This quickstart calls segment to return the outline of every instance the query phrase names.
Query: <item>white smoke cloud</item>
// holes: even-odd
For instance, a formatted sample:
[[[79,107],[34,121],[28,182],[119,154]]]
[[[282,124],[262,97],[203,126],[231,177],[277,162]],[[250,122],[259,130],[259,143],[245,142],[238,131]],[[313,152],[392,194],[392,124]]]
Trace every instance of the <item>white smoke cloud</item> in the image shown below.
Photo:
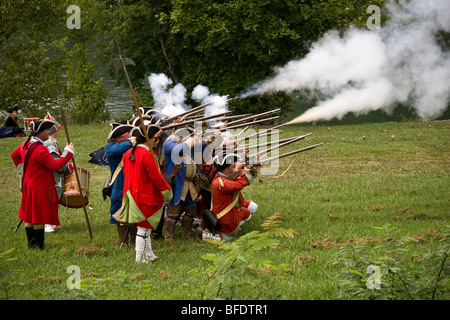
[[[184,112],[192,108],[186,103],[187,97],[186,98],[187,91],[186,89],[180,82],[171,88],[169,88],[174,82],[164,74],[160,73],[161,74],[151,74],[148,78],[154,101],[154,107],[162,111],[161,112],[169,117],[175,116]],[[217,94],[210,94],[208,87],[201,85],[197,85],[192,92],[192,98],[202,104],[211,103],[211,104],[204,108],[204,115],[207,116],[216,114],[222,112],[228,111],[227,106],[227,96],[221,96]]]
[[[210,94],[209,89],[205,86],[201,85],[197,85],[192,92],[192,98],[202,104],[212,103],[205,108],[205,115],[207,116],[217,114],[221,112],[225,112],[228,111],[227,105],[228,105],[227,100],[228,96],[221,96],[217,94]]]
[[[280,91],[290,93],[296,90],[308,89],[320,92],[326,98],[291,122],[311,122],[319,120],[341,119],[345,114],[352,112],[357,115],[366,114],[371,111],[380,110],[391,113],[397,103],[404,103],[410,105],[421,119],[433,119],[439,117],[446,109],[450,100],[450,53],[443,51],[435,37],[441,31],[450,32],[450,0],[411,0],[410,2],[388,3],[385,8],[390,18],[389,23],[380,29],[369,30],[352,27],[341,37],[334,31],[330,31],[321,39],[312,45],[309,53],[303,59],[291,61],[284,66],[275,69],[275,76],[256,85],[246,96]]]
[[[164,74],[160,73],[161,74],[151,74],[148,78],[154,101],[154,107],[161,110],[162,113],[170,117],[174,116],[186,111],[189,107],[186,104],[186,96],[187,90],[180,82],[171,88],[167,88],[174,82]]]

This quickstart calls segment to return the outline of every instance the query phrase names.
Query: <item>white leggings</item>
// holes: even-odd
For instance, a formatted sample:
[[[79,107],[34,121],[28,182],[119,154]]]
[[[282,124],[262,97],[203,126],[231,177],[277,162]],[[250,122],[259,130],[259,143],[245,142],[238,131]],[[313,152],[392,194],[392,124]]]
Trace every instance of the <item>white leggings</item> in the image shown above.
[[[136,245],[135,249],[136,253],[136,262],[142,262],[146,263],[149,261],[153,261],[157,259],[153,252],[151,245],[151,239],[150,235],[151,233],[151,229],[141,227],[137,227],[136,241]]]

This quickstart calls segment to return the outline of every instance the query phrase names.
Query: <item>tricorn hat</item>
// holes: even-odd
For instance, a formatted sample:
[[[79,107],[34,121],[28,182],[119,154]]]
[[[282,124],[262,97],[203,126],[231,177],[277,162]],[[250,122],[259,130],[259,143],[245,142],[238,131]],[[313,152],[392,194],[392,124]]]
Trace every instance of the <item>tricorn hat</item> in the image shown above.
[[[130,124],[136,127],[140,125],[141,123],[139,115],[134,117],[129,120],[129,122]],[[142,115],[142,119],[143,119],[145,125],[150,124],[151,122],[151,116],[147,115]]]
[[[153,138],[161,129],[158,125],[152,124],[148,124],[150,125],[146,125],[146,127],[149,138]],[[139,126],[134,128],[132,132],[132,136],[137,137],[145,137],[145,134],[142,126],[140,124]]]
[[[14,106],[12,107],[6,111],[11,114],[11,113],[15,111],[18,112],[19,108],[18,106]]]
[[[56,121],[54,117],[49,114],[51,113],[47,113],[47,115],[43,118],[49,120],[56,122],[55,123],[55,125],[50,128],[50,132],[53,133],[55,132],[61,128],[61,125],[57,122]]]
[[[30,127],[32,134],[36,135],[42,131],[48,129],[49,129],[56,124],[56,122],[48,119],[43,119],[39,120],[33,121],[30,123]]]
[[[125,133],[128,132],[134,128],[133,125],[127,124],[123,124],[114,122],[110,124],[111,128],[111,130],[108,136],[108,140],[120,136]]]

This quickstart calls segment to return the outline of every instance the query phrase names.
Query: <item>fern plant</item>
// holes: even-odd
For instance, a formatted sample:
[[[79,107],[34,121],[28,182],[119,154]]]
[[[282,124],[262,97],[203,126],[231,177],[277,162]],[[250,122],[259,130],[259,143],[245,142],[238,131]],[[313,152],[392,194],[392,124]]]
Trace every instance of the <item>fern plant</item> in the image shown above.
[[[278,296],[276,292],[276,285],[271,274],[285,268],[286,264],[276,265],[266,256],[268,251],[277,249],[280,243],[280,238],[283,237],[293,238],[297,231],[293,229],[285,229],[280,227],[283,217],[282,213],[276,213],[266,219],[262,225],[266,232],[256,231],[250,232],[240,237],[236,241],[220,244],[216,243],[223,252],[206,254],[201,258],[212,263],[207,269],[197,269],[192,272],[200,274],[204,282],[196,291],[200,295],[201,299],[276,299]]]

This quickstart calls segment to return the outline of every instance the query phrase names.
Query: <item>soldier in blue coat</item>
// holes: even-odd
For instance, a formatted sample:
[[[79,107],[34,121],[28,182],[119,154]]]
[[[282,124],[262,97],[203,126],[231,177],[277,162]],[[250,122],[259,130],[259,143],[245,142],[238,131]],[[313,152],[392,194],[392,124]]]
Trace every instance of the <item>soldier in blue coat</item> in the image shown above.
[[[194,137],[194,129],[190,127],[183,127],[174,131],[167,139],[164,143],[165,174],[169,176],[171,180],[171,185],[173,193],[173,197],[169,203],[165,220],[165,242],[171,242],[174,240],[175,226],[178,219],[184,213],[181,223],[182,231],[182,237],[185,238],[189,237],[192,231],[194,219],[197,213],[197,209],[196,200],[199,195],[201,185],[197,166],[195,162],[194,149],[195,142]],[[201,146],[199,151],[201,152]]]
[[[111,178],[112,180],[116,169],[120,170],[112,185],[110,199],[111,203],[110,208],[110,215],[111,215],[109,223],[117,225],[120,243],[122,242],[125,236],[128,227],[120,224],[120,222],[114,216],[118,217],[122,204],[124,179],[122,158],[126,151],[133,147],[133,139],[130,133],[133,128],[133,125],[118,123],[113,123],[109,125],[112,127],[108,137],[108,142],[105,147],[105,152],[111,172]],[[130,238],[132,243],[134,242],[136,231],[136,226],[130,229]]]

